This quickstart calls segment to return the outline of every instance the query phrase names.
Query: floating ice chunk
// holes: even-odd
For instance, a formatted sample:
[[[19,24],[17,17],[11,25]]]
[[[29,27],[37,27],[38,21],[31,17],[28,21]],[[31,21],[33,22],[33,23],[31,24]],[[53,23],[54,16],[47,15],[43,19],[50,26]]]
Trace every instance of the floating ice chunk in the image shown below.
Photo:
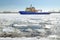
[[[50,28],[54,26],[52,25],[45,25],[45,28],[51,29]]]
[[[52,38],[60,38],[58,35],[50,35],[47,37]]]
[[[25,24],[15,24],[12,26],[18,26],[16,27],[24,26],[28,26]]]
[[[6,27],[8,28],[3,28],[3,32],[14,32],[14,29],[10,27]]]

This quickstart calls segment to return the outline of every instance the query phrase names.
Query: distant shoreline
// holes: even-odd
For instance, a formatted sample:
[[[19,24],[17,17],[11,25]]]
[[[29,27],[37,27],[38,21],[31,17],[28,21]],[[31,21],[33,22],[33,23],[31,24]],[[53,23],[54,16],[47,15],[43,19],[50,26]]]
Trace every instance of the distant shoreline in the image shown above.
[[[7,12],[3,11],[5,12],[0,12],[0,14],[7,13],[5,14],[12,13],[20,13],[18,12],[13,12],[5,11]],[[48,12],[51,13],[60,13],[60,12]]]
[[[0,14],[5,13],[20,13],[18,12],[0,12]]]

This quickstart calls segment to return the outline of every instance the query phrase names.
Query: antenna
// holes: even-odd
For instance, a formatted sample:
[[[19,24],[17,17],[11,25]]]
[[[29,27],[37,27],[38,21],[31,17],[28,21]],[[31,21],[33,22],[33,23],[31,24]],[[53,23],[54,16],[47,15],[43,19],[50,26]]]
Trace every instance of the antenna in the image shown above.
[[[30,6],[32,9],[32,4]]]

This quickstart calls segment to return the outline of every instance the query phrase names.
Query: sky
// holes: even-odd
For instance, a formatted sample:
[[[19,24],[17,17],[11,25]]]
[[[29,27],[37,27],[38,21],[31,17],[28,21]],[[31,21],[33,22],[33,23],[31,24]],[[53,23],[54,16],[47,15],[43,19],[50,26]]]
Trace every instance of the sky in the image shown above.
[[[60,9],[60,0],[0,0],[0,11],[18,11],[25,10],[25,8],[30,6],[31,3],[36,9],[49,10],[56,9]]]

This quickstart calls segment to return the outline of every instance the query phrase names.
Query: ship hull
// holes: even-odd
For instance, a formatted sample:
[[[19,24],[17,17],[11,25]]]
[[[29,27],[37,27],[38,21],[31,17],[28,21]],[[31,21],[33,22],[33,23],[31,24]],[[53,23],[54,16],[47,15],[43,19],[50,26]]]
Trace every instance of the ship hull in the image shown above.
[[[27,14],[25,15],[32,14],[38,14],[36,15],[41,14],[51,14],[48,12],[33,12],[23,11],[19,11],[19,13],[24,15]]]

